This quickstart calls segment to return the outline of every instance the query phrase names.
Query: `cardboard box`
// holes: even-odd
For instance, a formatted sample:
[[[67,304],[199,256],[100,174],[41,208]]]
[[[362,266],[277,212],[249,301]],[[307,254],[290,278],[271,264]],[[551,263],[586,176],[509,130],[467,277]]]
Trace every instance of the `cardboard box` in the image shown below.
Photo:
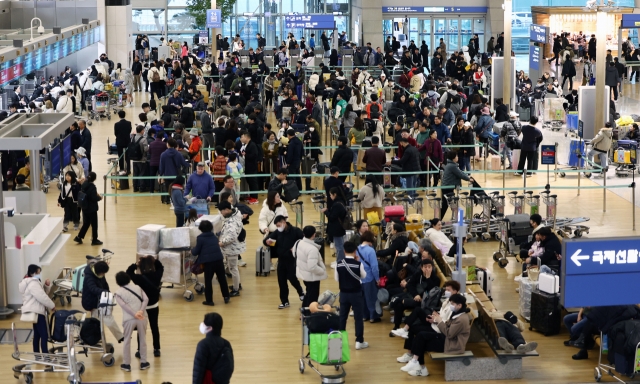
[[[137,229],[137,253],[146,254],[157,254],[160,250],[160,230],[166,227],[165,225],[147,224]]]

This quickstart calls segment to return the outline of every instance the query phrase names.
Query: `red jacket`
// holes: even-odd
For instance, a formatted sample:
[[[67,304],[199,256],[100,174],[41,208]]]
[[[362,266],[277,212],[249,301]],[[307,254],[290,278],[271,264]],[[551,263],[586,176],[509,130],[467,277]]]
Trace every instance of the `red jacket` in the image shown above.
[[[440,165],[444,160],[442,145],[438,139],[434,139],[428,138],[419,148],[418,146],[418,151],[426,150],[425,163],[426,165],[429,158],[436,165]]]

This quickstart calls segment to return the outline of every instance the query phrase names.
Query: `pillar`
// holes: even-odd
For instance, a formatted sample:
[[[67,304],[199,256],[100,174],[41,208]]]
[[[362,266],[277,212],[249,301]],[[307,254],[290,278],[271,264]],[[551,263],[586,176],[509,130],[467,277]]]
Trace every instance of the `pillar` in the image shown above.
[[[604,123],[608,121],[609,112],[608,107],[611,95],[606,93],[605,82],[604,80],[606,76],[606,67],[609,63],[606,63],[606,44],[607,32],[605,27],[607,23],[607,12],[597,11],[597,25],[602,26],[596,30],[596,72],[595,76],[596,80],[595,128],[594,135],[598,132],[601,127],[604,127]]]
[[[106,52],[109,58],[115,63],[121,63],[124,69],[130,67],[131,53],[134,49],[132,38],[132,9],[130,0],[105,0],[106,22]]]
[[[485,42],[485,46],[480,48],[481,52],[484,52],[486,49],[486,42],[488,42],[489,38],[493,36],[497,41],[497,35],[504,30],[504,19],[503,0],[488,0],[487,3],[488,7],[488,11],[486,21],[485,31],[486,35]]]
[[[512,89],[511,79],[512,81],[511,73],[515,70],[511,64],[511,60],[512,42],[511,38],[512,34],[511,32],[512,26],[511,24],[512,0],[504,0],[504,57],[503,90],[503,101],[505,105],[508,105],[510,110],[514,107],[510,98],[512,94],[511,89]]]
[[[375,51],[376,46],[383,47],[383,27],[382,22],[383,18],[382,9],[382,0],[352,0],[351,15],[352,35],[354,32],[354,22],[360,15],[359,22],[359,32],[362,39],[360,46],[370,42]]]

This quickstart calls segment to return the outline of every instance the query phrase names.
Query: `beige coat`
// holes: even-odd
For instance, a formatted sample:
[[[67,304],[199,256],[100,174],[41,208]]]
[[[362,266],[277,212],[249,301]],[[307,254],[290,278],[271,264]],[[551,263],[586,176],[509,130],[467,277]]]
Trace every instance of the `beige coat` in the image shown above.
[[[26,277],[19,284],[19,291],[22,295],[23,305],[21,309],[23,313],[36,313],[46,315],[46,309],[52,310],[50,309],[56,308],[54,302],[49,298],[48,293],[51,287],[52,286],[43,286],[42,282],[38,279],[30,277]]]
[[[296,259],[296,276],[303,281],[318,281],[327,279],[326,267],[323,261],[319,250],[321,246],[309,239],[306,238],[299,240],[293,248],[294,256]]]
[[[451,354],[461,354],[465,352],[466,348],[466,344],[470,335],[470,319],[468,314],[463,312],[455,315],[448,321],[446,323],[443,321],[438,323],[438,327],[442,334],[446,337],[444,349],[444,353]]]
[[[612,143],[612,128],[601,128],[598,134],[592,139],[591,144],[593,148],[602,152],[608,152],[611,147]]]
[[[364,208],[382,208],[382,202],[385,196],[384,190],[382,186],[378,184],[378,195],[374,197],[372,186],[370,182],[361,189],[358,195],[358,199],[361,200],[361,206]]]

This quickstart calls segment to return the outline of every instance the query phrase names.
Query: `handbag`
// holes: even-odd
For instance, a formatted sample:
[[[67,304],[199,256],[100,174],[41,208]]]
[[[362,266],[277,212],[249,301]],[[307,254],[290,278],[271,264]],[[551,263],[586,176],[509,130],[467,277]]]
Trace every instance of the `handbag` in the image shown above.
[[[193,264],[190,269],[191,273],[195,275],[198,275],[203,273],[204,271],[204,265],[202,264]]]
[[[38,321],[38,313],[32,312],[25,312],[21,314],[20,321],[22,322],[33,323],[37,323]]]
[[[537,266],[529,266],[527,269],[528,278],[532,281],[538,281],[539,276],[540,272],[540,268]]]
[[[406,279],[408,272],[406,268],[404,267],[402,267],[397,273],[398,278],[401,280],[402,280]],[[392,265],[393,266],[395,267],[397,258],[398,258],[398,252],[396,252],[396,256],[394,258]]]

